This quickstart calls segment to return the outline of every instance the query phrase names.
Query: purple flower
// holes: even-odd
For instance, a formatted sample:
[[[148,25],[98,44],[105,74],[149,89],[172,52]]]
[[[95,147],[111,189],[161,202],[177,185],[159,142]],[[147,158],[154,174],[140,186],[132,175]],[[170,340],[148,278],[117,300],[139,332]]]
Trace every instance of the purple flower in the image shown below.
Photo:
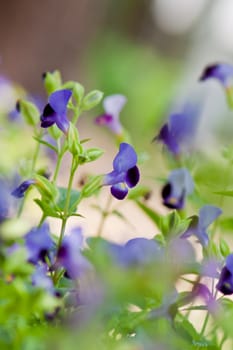
[[[56,91],[49,96],[48,104],[45,107],[43,112],[41,116],[41,127],[46,128],[50,127],[54,124],[56,124],[60,130],[61,130],[65,133],[67,133],[69,128],[69,121],[67,117],[67,105],[72,94],[73,93],[69,90],[65,89],[64,90],[60,90]]]
[[[53,247],[54,246],[53,242],[51,238],[48,224],[44,224],[40,227],[37,227],[32,229],[25,237],[25,243],[28,254],[28,261],[36,265],[38,261],[41,260],[43,261],[45,257]]]
[[[17,198],[21,198],[25,196],[24,195],[25,193],[32,184],[35,184],[35,180],[31,179],[27,180],[22,183],[14,190],[13,191],[11,194],[13,196]]]
[[[38,265],[37,264],[36,269],[32,276],[32,283],[33,285],[46,290],[49,292],[53,293],[54,292],[53,283],[51,279],[48,275],[48,267],[45,265]]]
[[[200,78],[201,81],[204,81],[211,78],[217,79],[220,83],[222,83],[225,88],[228,88],[231,84],[232,86],[233,72],[233,65],[226,63],[219,63],[211,65],[210,65],[206,67],[202,74]]]
[[[9,217],[10,211],[11,202],[10,193],[8,189],[8,185],[6,181],[2,179],[0,179],[0,223],[1,223],[6,219]]]
[[[100,125],[104,125],[108,127],[113,133],[118,135],[122,133],[122,126],[119,119],[119,115],[127,100],[125,96],[119,94],[115,94],[107,97],[104,99],[103,104],[105,112],[103,115],[98,116],[95,120],[96,124]]]
[[[176,169],[171,172],[168,178],[168,180],[164,187],[163,186],[162,192],[163,204],[169,208],[174,209],[181,209],[184,207],[185,197],[193,192],[194,186],[194,184],[191,176],[188,170],[184,168],[180,168],[182,169]]]
[[[192,293],[192,297],[195,298],[199,297],[203,299],[207,307],[208,311],[212,313],[216,313],[218,310],[218,306],[216,301],[214,297],[207,286],[201,283],[196,283],[193,288]]]
[[[217,290],[218,290],[224,294],[227,295],[233,294],[233,254],[231,254],[227,256],[226,260],[226,264],[223,268],[220,274],[219,280],[216,286]]]
[[[113,171],[105,176],[103,185],[111,185],[111,192],[114,197],[120,200],[124,199],[128,192],[128,187],[130,188],[135,187],[139,180],[140,176],[139,170],[137,166],[137,155],[133,147],[126,143],[121,143],[119,151],[113,161]]]
[[[108,250],[110,251],[110,255],[114,258],[118,264],[126,267],[139,265],[148,264],[159,259],[162,251],[160,247],[156,241],[152,239],[142,238],[135,238],[130,240],[123,246],[111,243],[109,243]]]
[[[197,127],[197,124],[200,112],[198,107],[193,105],[187,104],[180,113],[171,114],[167,123],[163,125],[158,135],[154,139],[162,142],[173,155],[178,155],[184,151],[188,150],[192,146]]]
[[[59,264],[65,268],[68,276],[73,279],[79,278],[88,268],[89,270],[91,265],[81,253],[81,249],[83,244],[83,238],[82,233],[80,227],[72,231],[69,235],[65,236],[63,240],[60,248],[58,252],[58,258]]]
[[[190,224],[188,228],[184,234],[180,237],[185,238],[192,236],[190,235],[195,235],[204,248],[208,245],[209,239],[207,232],[207,229],[222,212],[222,210],[217,207],[209,205],[206,205],[201,208],[199,212],[199,216],[193,216]]]

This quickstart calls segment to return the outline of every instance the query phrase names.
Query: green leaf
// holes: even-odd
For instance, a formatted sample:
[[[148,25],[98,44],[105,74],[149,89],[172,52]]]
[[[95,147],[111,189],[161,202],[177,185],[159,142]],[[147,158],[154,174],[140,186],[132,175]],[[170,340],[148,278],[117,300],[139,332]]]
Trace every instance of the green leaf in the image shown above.
[[[151,192],[149,186],[139,185],[134,188],[131,189],[128,194],[127,198],[133,200],[139,200],[141,198],[145,198],[147,199],[150,195]]]
[[[81,193],[82,196],[84,197],[88,197],[92,195],[97,191],[99,190],[102,184],[102,178],[104,178],[100,175],[95,176],[91,177],[83,187]]]
[[[147,215],[158,228],[160,227],[160,215],[151,208],[143,203],[137,200],[136,199],[136,203],[141,210]]]
[[[219,248],[221,253],[223,257],[227,257],[231,252],[230,248],[226,241],[222,238],[220,240],[220,244]]]
[[[83,149],[80,143],[79,138],[78,130],[77,130],[76,126],[71,123],[70,123],[67,140],[68,146],[69,151],[74,155],[78,155],[82,153],[83,151]]]
[[[80,104],[84,96],[84,92],[85,92],[84,88],[80,83],[73,81],[69,81],[62,85],[63,88],[72,90],[72,95],[74,98],[77,104]]]
[[[233,190],[225,190],[227,191],[222,191],[212,192],[215,194],[224,196],[233,197]]]
[[[51,205],[51,202],[46,202],[45,200],[35,199],[34,200],[34,201],[41,209],[45,217],[52,217],[59,218],[61,217],[60,213],[57,208]]]
[[[39,122],[40,117],[40,113],[37,107],[32,103],[24,100],[21,100],[17,103],[19,103],[19,108],[20,112],[25,120],[27,124],[34,126]]]
[[[38,190],[42,196],[42,197],[53,200],[54,201],[56,200],[58,193],[58,191],[55,185],[46,178],[40,175],[36,174],[35,176],[35,180],[36,180],[35,186]]]
[[[35,136],[33,138],[38,142],[41,144],[42,144],[48,147],[53,150],[53,151],[57,153],[57,148],[49,143],[43,140],[42,140],[39,138]]]
[[[91,162],[96,160],[102,156],[104,152],[102,149],[98,148],[91,148],[85,151],[87,159],[86,162]]]
[[[62,81],[60,72],[57,70],[56,70],[52,72],[46,72],[44,75],[44,83],[45,89],[48,95],[49,95],[57,90],[61,89],[61,87]]]
[[[101,101],[103,97],[103,92],[102,92],[98,90],[93,90],[85,96],[82,102],[81,109],[82,107],[82,110],[86,111],[91,109],[98,105]]]
[[[73,215],[77,208],[77,206],[81,198],[80,196],[80,192],[74,189],[71,190],[70,200],[68,208],[70,216],[71,214]],[[59,192],[59,196],[57,201],[56,204],[61,211],[64,211],[66,201],[67,193],[67,189],[62,187],[57,188]],[[78,215],[80,216],[79,213]]]

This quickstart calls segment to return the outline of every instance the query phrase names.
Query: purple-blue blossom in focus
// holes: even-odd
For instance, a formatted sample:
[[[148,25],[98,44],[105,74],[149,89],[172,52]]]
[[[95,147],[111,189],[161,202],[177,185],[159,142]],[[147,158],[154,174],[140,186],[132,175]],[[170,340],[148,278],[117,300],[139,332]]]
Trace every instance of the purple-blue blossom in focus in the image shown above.
[[[198,239],[198,241],[202,244],[203,248],[207,246],[209,242],[209,238],[207,233],[207,229],[217,218],[222,212],[223,211],[219,208],[214,206],[208,205],[206,205],[201,208],[199,212],[199,216],[193,216],[190,224],[188,228],[184,234],[180,237],[185,238],[192,236],[190,235],[195,235]]]
[[[82,255],[81,251],[83,244],[83,237],[82,232],[80,228],[77,228],[72,230],[70,234],[65,236],[59,249],[58,254],[58,260],[59,264],[66,269],[66,273],[71,279],[75,279],[79,278],[88,270],[90,270],[91,266],[87,259]]]
[[[43,112],[40,119],[41,119],[41,127],[43,128],[47,128],[55,124],[57,125],[59,129],[65,133],[67,133],[69,128],[69,121],[67,117],[67,106],[72,94],[71,90],[66,89],[62,89],[64,90],[59,90],[54,92],[49,96],[48,103],[44,108]]]
[[[219,63],[211,65],[210,65],[206,67],[202,74],[200,78],[201,82],[211,78],[217,79],[225,88],[232,86],[233,80],[233,65],[226,63]]]
[[[17,198],[21,198],[25,196],[24,195],[25,193],[32,184],[35,184],[35,180],[31,179],[30,179],[28,180],[27,180],[21,183],[16,189],[11,192],[11,195]]]
[[[220,275],[219,280],[216,286],[217,290],[226,295],[228,295],[233,294],[233,254],[231,254],[227,256],[225,265],[222,269]]]
[[[25,236],[25,244],[28,254],[28,261],[34,264],[37,264],[39,260],[40,261],[44,261],[45,256],[49,254],[50,250],[52,250],[54,246],[54,244],[50,235],[49,226],[45,222],[42,226],[34,228],[27,234]]]
[[[127,101],[126,97],[123,95],[119,94],[115,94],[105,98],[103,101],[103,105],[105,113],[99,116],[95,119],[96,124],[100,125],[104,125],[110,129],[114,134],[119,135],[122,133],[123,129],[119,119],[119,116],[122,109]]]
[[[188,104],[184,106],[182,111],[178,113],[172,113],[169,117],[168,122],[162,126],[158,135],[153,139],[162,142],[173,155],[177,156],[182,153],[191,149],[194,142],[195,136],[197,129],[200,112],[200,106]]]
[[[128,192],[128,187],[131,188],[136,186],[139,180],[140,176],[139,170],[137,166],[137,155],[133,147],[129,144],[125,143],[121,143],[119,151],[113,161],[113,171],[107,174],[104,178],[103,185],[111,185],[111,192],[114,197],[120,200],[124,199]]]
[[[184,207],[185,201],[186,196],[192,193],[194,189],[194,184],[191,176],[188,170],[184,168],[180,168],[182,169],[176,169],[171,172],[165,185],[162,190],[162,194],[163,204],[169,208],[174,209],[181,209]]]

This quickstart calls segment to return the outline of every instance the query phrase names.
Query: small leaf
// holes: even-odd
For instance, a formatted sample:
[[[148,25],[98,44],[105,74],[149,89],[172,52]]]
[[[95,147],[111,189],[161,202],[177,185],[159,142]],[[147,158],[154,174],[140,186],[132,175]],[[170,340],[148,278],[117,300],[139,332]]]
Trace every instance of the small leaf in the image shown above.
[[[103,97],[103,92],[102,92],[98,90],[93,90],[84,97],[83,101],[81,106],[82,110],[86,111],[91,109],[98,105],[101,101]]]
[[[152,221],[156,226],[157,227],[159,228],[160,226],[160,215],[154,211],[154,210],[143,203],[137,200],[136,203],[142,210]]]
[[[56,70],[52,72],[46,72],[43,77],[44,79],[44,83],[45,89],[48,95],[49,95],[57,90],[59,90],[61,87],[62,82],[61,77],[60,71]]]
[[[224,196],[233,197],[233,190],[225,190],[227,191],[222,191],[212,192],[215,194]]]
[[[19,106],[19,110],[22,115],[24,118],[27,124],[34,126],[39,122],[40,117],[40,113],[37,107],[32,103],[24,100],[21,100],[18,102]]]
[[[38,142],[41,144],[42,144],[53,150],[53,151],[57,153],[57,148],[46,141],[42,140],[39,138],[35,136],[33,138]]]
[[[72,188],[70,198],[70,202],[68,208],[69,214],[71,214],[73,215],[76,210],[77,205],[81,198],[80,197],[80,192]],[[57,201],[56,204],[61,211],[64,211],[66,202],[67,193],[67,189],[62,187],[57,188],[59,192],[59,196]],[[79,213],[78,215],[80,216]]]
[[[88,197],[92,195],[98,190],[100,189],[102,182],[102,178],[104,178],[100,175],[95,176],[91,177],[83,187],[81,193],[82,196],[84,197]]]
[[[84,92],[85,92],[84,88],[80,83],[73,81],[69,81],[64,84],[63,84],[62,88],[67,89],[71,89],[72,91],[72,95],[74,98],[77,104],[80,104],[84,96]]]

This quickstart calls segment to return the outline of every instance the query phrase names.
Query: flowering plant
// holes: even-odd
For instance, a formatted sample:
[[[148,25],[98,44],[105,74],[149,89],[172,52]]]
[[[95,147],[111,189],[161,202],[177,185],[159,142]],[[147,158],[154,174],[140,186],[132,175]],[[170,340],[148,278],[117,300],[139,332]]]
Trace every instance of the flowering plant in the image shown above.
[[[2,112],[2,143],[10,149],[10,143],[17,129],[17,137],[25,137],[26,149],[22,145],[24,160],[15,170],[15,154],[10,152],[2,159],[0,186],[0,281],[1,285],[0,348],[23,349],[76,349],[77,341],[81,349],[191,349],[223,349],[232,342],[233,303],[229,296],[233,294],[233,254],[229,244],[223,236],[233,229],[232,216],[227,215],[226,199],[233,196],[233,192],[230,188],[232,157],[231,145],[226,147],[216,163],[212,164],[202,150],[195,148],[195,139],[198,127],[200,107],[188,104],[178,113],[172,113],[155,138],[154,149],[159,149],[162,143],[165,147],[163,155],[167,163],[163,185],[153,184],[162,192],[151,197],[156,204],[152,204],[150,197],[154,188],[144,180],[142,158],[136,151],[120,120],[120,112],[128,100],[121,94],[106,97],[103,101],[104,113],[96,117],[96,124],[108,126],[117,146],[112,164],[108,164],[109,172],[88,176],[78,188],[75,178],[84,164],[94,162],[103,155],[103,149],[87,146],[89,140],[80,138],[77,123],[82,112],[95,108],[103,98],[103,92],[94,90],[86,94],[83,85],[74,81],[63,82],[59,71],[43,74],[44,85],[48,95],[48,102],[41,106],[20,96],[16,106],[14,121],[8,116],[12,111]],[[127,226],[127,213],[123,213],[116,207],[125,200],[131,202],[153,225],[153,235],[149,237],[143,230],[141,237],[126,238],[123,243],[110,237],[103,238],[103,228],[107,219],[116,214]],[[215,77],[226,90],[229,105],[232,109],[230,96],[232,92],[231,78],[233,69],[231,65],[218,64],[206,68],[201,76],[201,82]],[[100,226],[92,236],[83,230],[82,223],[92,218],[83,218],[80,208],[89,197],[96,201],[95,207],[100,214]],[[99,205],[99,199],[106,186],[110,186],[106,207]],[[60,185],[60,175],[65,175],[66,187]],[[32,206],[33,221],[26,215]],[[27,143],[29,132],[33,137],[33,142]],[[72,217],[75,224],[72,228],[68,225]],[[224,165],[228,171],[222,171]]]

